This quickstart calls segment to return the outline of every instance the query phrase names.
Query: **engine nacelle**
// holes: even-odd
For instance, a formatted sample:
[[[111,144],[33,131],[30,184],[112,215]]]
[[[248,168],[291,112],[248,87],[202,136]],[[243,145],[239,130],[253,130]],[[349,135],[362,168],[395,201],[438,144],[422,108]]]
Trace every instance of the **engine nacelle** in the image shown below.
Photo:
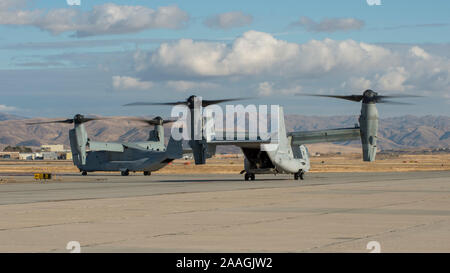
[[[69,137],[72,154],[74,164],[78,166],[81,165],[85,165],[86,163],[86,147],[88,140],[87,134],[85,128],[83,124],[76,124],[74,129],[69,130]]]
[[[371,102],[369,103],[362,103],[361,114],[359,118],[360,128],[360,132],[362,145],[363,159],[365,161],[374,161],[376,156],[377,148],[378,117],[378,112],[375,103]]]

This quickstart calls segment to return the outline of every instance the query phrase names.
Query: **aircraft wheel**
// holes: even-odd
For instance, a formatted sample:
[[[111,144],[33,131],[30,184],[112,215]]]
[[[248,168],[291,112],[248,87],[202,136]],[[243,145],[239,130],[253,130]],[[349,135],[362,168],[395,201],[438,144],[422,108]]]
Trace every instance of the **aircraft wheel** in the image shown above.
[[[250,178],[253,182],[255,179],[255,174],[250,174]]]
[[[300,171],[294,174],[294,180],[304,180],[304,173],[301,169]]]
[[[87,175],[87,171],[82,171],[82,176],[86,176]]]
[[[151,172],[149,171],[145,171],[143,172],[144,176],[150,176],[151,174]]]
[[[244,181],[249,181],[250,177],[250,174],[249,173],[245,173],[244,179],[246,180]]]
[[[129,175],[129,171],[127,170],[125,171],[121,171],[121,175],[124,176],[128,176]]]

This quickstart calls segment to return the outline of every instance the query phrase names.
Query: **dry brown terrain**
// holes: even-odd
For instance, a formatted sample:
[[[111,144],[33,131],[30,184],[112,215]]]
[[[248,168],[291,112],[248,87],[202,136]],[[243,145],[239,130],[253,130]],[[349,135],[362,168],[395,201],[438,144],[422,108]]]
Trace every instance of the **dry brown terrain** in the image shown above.
[[[379,123],[378,146],[381,150],[392,150],[435,148],[450,148],[450,116],[426,116],[418,117],[409,115],[399,117],[381,118]],[[49,124],[28,125],[25,123],[41,121],[49,121],[68,118],[69,117],[51,118],[16,119],[18,118],[0,114],[0,150],[9,145],[29,146],[36,150],[43,144],[63,144],[69,149],[69,141],[68,132],[72,125],[59,123]],[[110,119],[93,121],[85,124],[90,140],[105,141],[120,141],[129,142],[140,141],[148,139],[149,130],[153,128],[145,126],[140,122],[132,121],[127,117],[117,116]],[[349,116],[320,116],[284,115],[287,132],[300,131],[308,131],[335,128],[353,127],[357,120],[357,115]],[[327,146],[336,149],[342,149],[342,146],[358,147],[359,141]],[[240,152],[238,148],[231,146],[220,146],[219,150],[228,153]],[[170,135],[170,126],[169,123],[166,127],[166,138]],[[312,150],[314,145],[308,145]]]
[[[403,155],[393,156],[379,155],[376,162],[363,162],[359,154],[346,154],[344,155],[325,155],[311,158],[311,172],[394,172],[419,171],[450,170],[450,154],[420,155]],[[232,157],[228,156],[209,159],[207,165],[195,165],[192,160],[176,160],[171,164],[160,170],[156,173],[167,174],[178,174],[182,173],[193,174],[198,174],[207,173],[218,174],[239,173],[243,168],[243,157]],[[11,161],[5,160],[0,162],[0,174],[8,175],[15,174],[31,174],[37,172],[62,173],[78,173],[78,169],[73,165],[71,161]]]

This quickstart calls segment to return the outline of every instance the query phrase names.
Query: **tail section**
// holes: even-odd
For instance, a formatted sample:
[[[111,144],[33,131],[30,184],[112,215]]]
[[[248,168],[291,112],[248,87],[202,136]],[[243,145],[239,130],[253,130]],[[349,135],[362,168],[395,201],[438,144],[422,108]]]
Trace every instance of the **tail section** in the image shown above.
[[[174,140],[171,136],[170,138],[167,147],[166,151],[167,155],[168,158],[173,159],[177,159],[182,157],[183,155],[183,153],[182,140]]]

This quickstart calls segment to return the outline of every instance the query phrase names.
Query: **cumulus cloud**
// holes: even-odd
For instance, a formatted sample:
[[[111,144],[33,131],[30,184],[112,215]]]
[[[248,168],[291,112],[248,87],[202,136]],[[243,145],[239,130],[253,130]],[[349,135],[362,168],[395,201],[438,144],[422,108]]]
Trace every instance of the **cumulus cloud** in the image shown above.
[[[417,46],[413,46],[410,50],[410,54],[416,57],[418,57],[427,60],[430,58],[430,55],[423,49]]]
[[[258,84],[258,89],[257,87],[258,95],[261,96],[270,96],[275,94],[290,95],[297,94],[301,92],[302,90],[302,86],[298,85],[292,87],[282,88],[275,88],[275,84],[274,83],[265,81]]]
[[[41,16],[42,12],[38,10],[33,11],[21,10],[26,6],[27,0],[2,0],[0,3],[0,24],[13,25],[26,25],[31,24]]]
[[[146,81],[142,81],[136,78],[125,76],[113,76],[112,79],[112,85],[115,90],[148,90],[152,88],[154,84],[152,82]]]
[[[406,87],[404,85],[405,81],[409,78],[409,74],[404,67],[395,67],[393,68],[389,68],[389,70],[384,74],[380,76],[378,75],[376,76],[378,89],[388,91],[404,91]]]
[[[364,21],[358,19],[352,18],[326,18],[319,22],[317,22],[306,16],[302,16],[299,20],[290,24],[291,27],[304,27],[307,31],[316,32],[326,32],[330,33],[338,31],[342,31],[357,30],[361,29],[364,25]]]
[[[242,74],[255,74],[273,69],[273,66],[280,65],[298,55],[299,48],[297,44],[288,43],[284,41],[278,40],[269,34],[255,31],[250,31],[243,34],[243,36],[235,40],[231,48],[224,43],[196,42],[189,39],[183,39],[173,44],[163,43],[155,53],[150,55],[147,59],[141,58],[139,68],[143,69],[142,62],[145,62],[147,66],[156,66],[161,69],[166,69],[176,71],[184,71],[193,75],[212,76],[220,76]]]
[[[150,54],[140,51],[136,53],[136,68],[141,71],[151,67],[156,67],[160,70],[203,76],[257,75],[267,73],[281,75],[304,75],[304,76],[321,74],[336,69],[363,69],[372,68],[380,65],[384,66],[393,61],[391,52],[379,46],[356,42],[352,40],[338,41],[327,39],[322,41],[312,40],[303,44],[290,43],[276,39],[271,34],[254,31],[248,31],[234,41],[231,46],[224,43],[198,42],[187,39],[182,39],[175,43],[164,43],[154,52]]]
[[[204,89],[214,89],[218,87],[218,85],[213,83],[206,82],[202,82],[188,81],[180,80],[178,81],[168,81],[167,84],[168,87],[182,92],[187,91],[192,91]]]
[[[183,27],[189,20],[189,15],[177,6],[170,6],[160,7],[156,10],[142,6],[132,6],[118,5],[111,3],[95,6],[89,11],[83,11],[78,9],[68,8],[53,9],[46,12],[42,10],[37,10],[27,11],[18,9],[11,5],[8,0],[6,4],[0,5],[0,24],[9,25],[31,25],[56,35],[66,32],[74,32],[76,37],[81,37],[97,35],[132,33],[147,29],[175,29]]]
[[[14,111],[18,109],[16,107],[4,105],[0,104],[0,112],[5,112]]]
[[[342,82],[344,83],[340,86],[343,88],[347,89],[352,92],[362,90],[373,88],[372,81],[367,79],[364,77],[351,77],[348,81]]]
[[[450,84],[450,62],[448,57],[431,54],[419,46],[413,46],[399,50],[393,50],[383,46],[349,40],[339,41],[330,39],[314,40],[299,44],[280,40],[267,33],[252,31],[248,31],[229,44],[221,42],[207,42],[184,39],[174,42],[161,44],[159,48],[151,51],[136,50],[134,61],[135,68],[145,80],[156,76],[153,75],[163,75],[174,81],[202,81],[222,79],[232,83],[245,82],[257,87],[256,92],[262,95],[287,94],[300,90],[288,85],[301,81],[304,88],[312,87],[316,90],[326,86],[345,87],[355,91],[370,88],[388,91],[436,92],[442,95]]]
[[[227,29],[246,26],[246,25],[250,25],[253,21],[253,17],[240,11],[235,11],[231,12],[228,12],[214,15],[206,19],[203,23],[208,27],[212,28]]]

